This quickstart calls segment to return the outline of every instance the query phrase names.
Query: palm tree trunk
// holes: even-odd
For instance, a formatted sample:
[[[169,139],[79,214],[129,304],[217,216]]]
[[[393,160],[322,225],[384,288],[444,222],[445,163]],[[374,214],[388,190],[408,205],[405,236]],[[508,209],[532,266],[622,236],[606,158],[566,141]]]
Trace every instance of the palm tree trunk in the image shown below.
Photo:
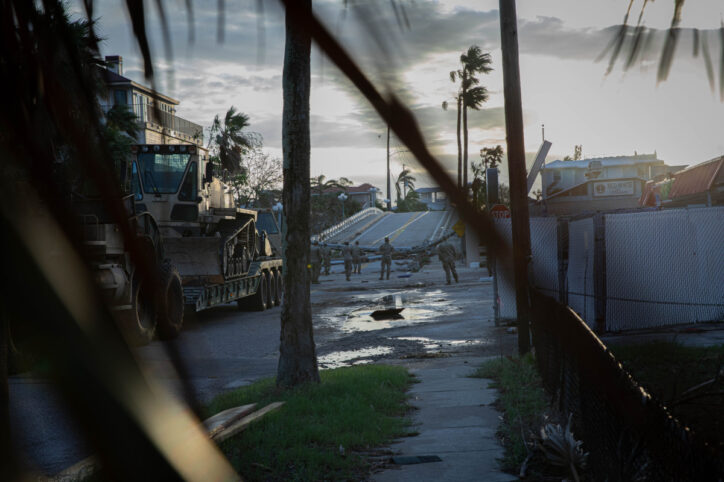
[[[458,187],[462,187],[462,157],[461,134],[461,98],[458,94],[457,101],[457,142],[458,160],[457,173],[458,181],[457,183]]]
[[[462,186],[467,197],[468,173],[468,136],[467,113],[467,105],[465,101],[466,97],[466,83],[467,75],[464,70],[463,79],[463,90],[462,94],[463,98],[462,103],[463,131],[463,159],[462,163],[463,167],[462,172]]]
[[[277,386],[290,387],[307,382],[320,382],[312,326],[310,295],[310,276],[307,268],[310,246],[310,89],[310,65],[311,37],[303,28],[304,23],[290,20],[298,13],[311,16],[311,0],[299,0],[293,10],[286,11],[286,39],[283,78],[283,130],[282,134],[284,167],[283,198],[285,226],[283,230],[284,282],[285,293],[281,317],[280,352],[277,374]]]

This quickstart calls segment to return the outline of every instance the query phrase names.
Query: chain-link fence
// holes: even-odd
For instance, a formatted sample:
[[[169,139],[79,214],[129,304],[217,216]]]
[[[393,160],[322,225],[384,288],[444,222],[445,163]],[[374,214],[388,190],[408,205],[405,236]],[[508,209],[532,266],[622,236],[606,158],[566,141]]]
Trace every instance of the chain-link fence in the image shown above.
[[[687,428],[683,426],[657,401],[636,383],[582,319],[569,307],[537,292],[532,292],[532,332],[537,361],[544,384],[561,412],[573,415],[573,433],[583,440],[585,449],[589,454],[589,466],[595,480],[697,481],[724,480],[724,455],[702,442]]]

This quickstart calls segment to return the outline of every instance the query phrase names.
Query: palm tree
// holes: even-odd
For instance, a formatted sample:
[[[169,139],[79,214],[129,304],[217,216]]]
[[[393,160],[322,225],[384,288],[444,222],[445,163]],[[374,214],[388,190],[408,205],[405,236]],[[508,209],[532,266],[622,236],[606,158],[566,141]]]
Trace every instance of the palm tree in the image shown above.
[[[253,137],[249,134],[242,131],[249,126],[249,117],[245,114],[237,111],[235,107],[231,106],[226,113],[223,124],[217,114],[210,129],[210,133],[209,146],[213,143],[218,147],[218,157],[222,167],[232,173],[236,173],[240,170],[241,156],[245,151],[254,147]]]
[[[282,144],[284,161],[283,200],[285,225],[283,235],[284,269],[284,297],[281,316],[280,353],[277,370],[276,385],[282,387],[293,387],[304,383],[320,381],[313,332],[310,293],[310,276],[307,268],[310,252],[310,91],[311,77],[310,73],[311,41],[310,31],[294,18],[308,18],[312,13],[312,0],[301,0],[287,5],[285,16],[285,50],[282,80],[283,92]]]
[[[475,99],[468,97],[468,90],[478,88],[473,86],[477,85],[479,81],[475,75],[479,73],[486,74],[493,70],[490,66],[492,60],[489,53],[483,53],[478,45],[472,45],[465,53],[461,55],[460,60],[462,68],[458,71],[458,75],[461,79],[461,95],[464,100],[462,112],[463,134],[464,138],[463,142],[462,181],[463,186],[467,187],[468,144],[467,107],[472,107],[468,102]],[[479,102],[475,110],[479,109],[479,105],[487,99],[487,91],[484,91],[485,99]],[[476,96],[480,97],[480,92]]]
[[[462,184],[462,157],[461,134],[461,104],[462,98],[459,91],[454,97],[457,108],[457,124],[456,129],[458,158],[457,175],[457,184],[459,188]],[[449,75],[451,82],[455,83],[458,76],[458,71],[451,71]],[[448,106],[448,101],[443,101],[442,106],[443,110],[447,110]]]
[[[411,171],[408,169],[403,169],[400,174],[399,174],[395,183],[398,204],[402,197],[402,190],[401,186],[405,186],[410,189],[414,189],[414,183],[417,179],[411,175]]]
[[[322,175],[310,179],[310,183],[311,189],[315,191],[316,194],[321,195],[328,191],[328,190],[337,188],[346,191],[348,186],[353,185],[352,181],[345,177],[338,178],[340,179],[331,179],[327,180],[325,175]]]

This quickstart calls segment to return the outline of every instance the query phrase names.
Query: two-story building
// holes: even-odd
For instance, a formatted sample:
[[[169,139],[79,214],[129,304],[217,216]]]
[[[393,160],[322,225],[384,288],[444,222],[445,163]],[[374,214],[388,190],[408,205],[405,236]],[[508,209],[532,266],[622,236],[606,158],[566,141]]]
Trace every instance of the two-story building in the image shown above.
[[[687,166],[669,166],[654,153],[628,156],[605,157],[571,161],[557,160],[547,164],[541,171],[543,199],[542,203],[546,212],[550,214],[572,214],[589,211],[605,211],[637,207],[647,180],[662,179],[668,174],[682,169]]]
[[[362,208],[375,207],[377,203],[381,201],[382,191],[378,188],[368,183],[364,183],[358,186],[349,186],[344,188],[338,187],[331,187],[324,190],[324,194],[340,194],[344,192],[348,197],[348,199],[353,200],[360,204]],[[314,196],[319,195],[313,191],[310,195]]]
[[[429,210],[433,211],[440,210],[446,210],[449,206],[449,201],[447,195],[444,190],[438,187],[424,187],[422,188],[416,188],[415,191],[419,196],[419,200],[426,205]]]
[[[139,122],[140,127],[137,138],[138,144],[194,144],[203,147],[203,127],[175,115],[179,101],[156,91],[132,80],[123,75],[123,61],[121,56],[105,56],[108,68],[101,70],[102,77],[107,87],[107,97],[100,100],[100,104],[106,111],[115,105],[122,105],[134,112]]]

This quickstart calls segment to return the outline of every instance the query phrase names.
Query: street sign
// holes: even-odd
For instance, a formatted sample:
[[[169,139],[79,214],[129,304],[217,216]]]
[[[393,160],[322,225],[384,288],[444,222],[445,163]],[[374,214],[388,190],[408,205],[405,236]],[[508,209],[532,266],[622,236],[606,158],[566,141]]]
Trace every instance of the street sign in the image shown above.
[[[465,225],[463,221],[459,220],[454,224],[452,228],[454,232],[459,236],[457,237],[462,237],[465,233]]]
[[[495,204],[490,210],[491,216],[495,219],[506,219],[511,218],[511,214],[509,208],[504,205],[500,204]]]

